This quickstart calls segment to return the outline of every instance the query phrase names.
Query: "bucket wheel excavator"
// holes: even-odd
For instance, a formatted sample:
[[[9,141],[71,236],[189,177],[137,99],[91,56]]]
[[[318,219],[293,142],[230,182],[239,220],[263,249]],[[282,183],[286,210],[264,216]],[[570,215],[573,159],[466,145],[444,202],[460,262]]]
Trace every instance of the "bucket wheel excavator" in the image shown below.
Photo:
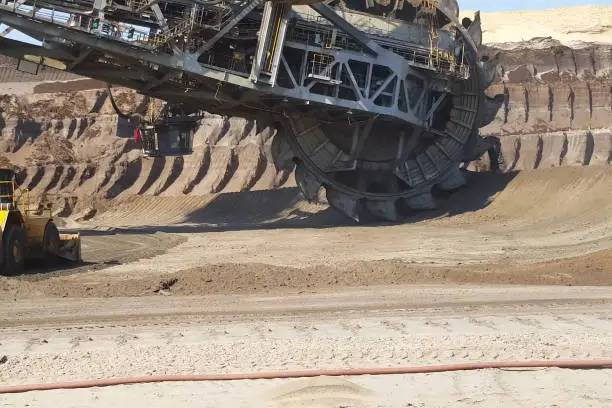
[[[494,138],[481,139],[478,129],[493,121],[503,102],[503,96],[487,97],[484,92],[498,73],[497,58],[480,55],[482,36],[479,15],[460,21],[457,0],[198,0],[39,0],[25,12],[28,0],[13,3],[0,0],[0,21],[39,38],[46,44],[38,53],[62,61],[68,71],[135,89],[146,95],[185,107],[196,115],[199,110],[256,119],[258,126],[274,125],[278,130],[271,149],[277,169],[294,171],[297,183],[307,200],[323,200],[353,219],[361,221],[376,219],[399,221],[406,212],[435,208],[437,193],[453,191],[467,183],[461,164],[488,152],[495,152],[498,144]],[[17,46],[6,47],[4,39],[0,52],[19,57],[24,54]],[[66,15],[65,21],[42,16],[42,7]],[[36,52],[30,45],[25,53]]]

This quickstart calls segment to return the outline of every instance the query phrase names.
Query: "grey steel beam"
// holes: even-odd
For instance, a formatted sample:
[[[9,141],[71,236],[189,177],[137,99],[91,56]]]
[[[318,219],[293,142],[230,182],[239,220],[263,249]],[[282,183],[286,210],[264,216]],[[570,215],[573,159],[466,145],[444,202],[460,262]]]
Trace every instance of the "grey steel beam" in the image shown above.
[[[209,40],[198,49],[195,54],[196,54],[198,58],[205,52],[211,49],[214,45],[218,41],[227,34],[254,9],[263,3],[263,0],[253,0],[239,11],[233,19],[229,21],[226,25]]]
[[[102,68],[98,65],[90,64],[85,63],[76,67],[72,72],[77,74],[95,79],[104,79],[113,78],[114,81],[123,79],[132,81],[134,85],[134,89],[139,90],[143,89],[145,85],[155,79],[152,75],[138,71],[126,71],[122,69],[110,68]]]
[[[154,80],[150,82],[142,88],[144,91],[148,91],[153,89],[159,86],[165,82],[172,76],[173,72],[174,71],[169,71],[160,78]]]
[[[59,39],[72,41],[96,49],[128,58],[133,58],[170,69],[178,69],[196,75],[220,81],[228,82],[245,88],[254,89],[255,85],[247,78],[220,70],[205,68],[191,55],[181,55],[155,54],[143,48],[129,45],[118,41],[87,33],[80,30],[46,22],[40,22],[30,18],[26,18],[4,10],[0,8],[0,17],[16,28],[23,28],[43,34],[47,37],[55,37]]]
[[[341,30],[348,34],[363,45],[369,52],[375,56],[385,51],[384,49],[371,39],[367,35],[340,16],[331,8],[326,4],[318,3],[309,5],[322,16],[328,20]]]
[[[55,47],[42,47],[4,38],[0,38],[0,46],[1,54],[14,57],[21,57],[25,55],[34,55],[64,60],[69,60],[74,57],[66,51]]]
[[[92,50],[92,49],[88,47],[79,54],[79,56],[70,63],[67,68],[69,71],[76,67],[76,66],[82,62],[91,54]]]
[[[374,111],[396,117],[410,123],[417,123],[418,119],[413,111],[403,112],[398,110],[396,106],[382,107],[374,104],[370,99],[364,98],[359,94],[359,101],[353,101],[330,96],[315,94],[305,87],[298,87],[294,89],[259,87],[254,84],[248,79],[217,68],[205,68],[197,60],[197,56],[193,54],[179,56],[167,54],[156,54],[144,49],[125,42],[86,32],[76,28],[71,28],[61,24],[41,21],[31,17],[18,15],[0,8],[0,18],[8,22],[12,26],[18,29],[22,28],[42,33],[47,40],[56,38],[67,44],[78,43],[115,56],[119,60],[132,60],[138,65],[137,60],[152,65],[159,65],[160,72],[171,71],[182,71],[211,80],[207,83],[227,83],[239,86],[246,89],[257,89],[260,93],[312,101],[327,106],[331,105],[354,110],[367,111]],[[384,53],[375,60],[387,66],[402,79],[410,72],[404,58],[388,50],[382,49]],[[349,54],[339,51],[336,57],[336,62],[348,62]],[[103,75],[112,76],[111,72],[96,74],[95,68],[90,68],[93,72],[87,76],[103,79]],[[135,89],[141,89],[148,83],[143,81],[133,85]],[[146,93],[158,92],[171,86],[167,85]],[[72,62],[75,58],[72,54],[66,61]],[[77,67],[76,72],[81,72],[86,67]],[[116,70],[112,72],[121,75],[120,70]],[[144,68],[143,72],[150,71]],[[243,98],[235,95],[234,98]],[[101,64],[100,69],[105,69]],[[58,58],[57,54],[52,56]],[[133,68],[139,69],[137,65]]]
[[[172,86],[164,87],[162,86],[154,90],[144,90],[142,81],[127,77],[116,71],[110,70],[90,69],[76,69],[74,73],[84,76],[97,79],[114,85],[118,85],[137,90],[144,95],[156,98],[165,99],[174,99],[183,101],[186,99],[191,99],[193,103],[202,104],[207,101],[206,108],[208,112],[215,113],[215,105],[209,102],[221,103],[218,93],[203,91],[198,91],[186,92],[179,90]],[[223,109],[231,109],[231,107],[240,105],[237,101],[223,100]],[[225,106],[228,102],[232,106]]]
[[[158,5],[159,1],[160,0],[151,0],[146,4],[134,11],[137,13],[141,13],[144,11],[148,8],[152,8],[153,5]]]
[[[282,50],[284,46],[289,14],[291,10],[291,5],[286,3],[281,3],[267,2],[263,14],[260,29],[260,33],[257,45],[257,49],[250,75],[250,79],[255,83],[262,83],[272,87],[275,85]]]
[[[327,4],[320,3],[318,4],[311,4],[310,7],[316,11],[322,16],[328,20],[338,28],[353,37],[358,41],[372,54],[377,57],[379,64],[387,66],[397,73],[403,73],[404,78],[408,73],[418,78],[424,79],[424,75],[420,72],[408,65],[407,60],[394,52],[384,48],[377,43],[360,30],[352,25],[339,15],[331,8]]]
[[[158,23],[162,28],[164,32],[169,34],[169,28],[166,22],[165,16],[163,14],[158,4],[155,0],[151,5],[151,9],[153,12]],[[179,55],[183,53],[178,47],[173,39],[170,37],[168,41],[175,55]]]

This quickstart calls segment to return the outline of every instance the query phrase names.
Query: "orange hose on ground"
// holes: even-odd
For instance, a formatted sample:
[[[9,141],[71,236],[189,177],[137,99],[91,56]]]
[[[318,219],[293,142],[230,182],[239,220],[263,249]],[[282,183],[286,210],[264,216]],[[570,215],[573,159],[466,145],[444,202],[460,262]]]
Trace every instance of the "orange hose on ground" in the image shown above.
[[[388,375],[395,374],[416,374],[468,370],[514,368],[542,368],[599,369],[612,368],[612,360],[572,360],[568,361],[540,361],[508,362],[461,363],[444,365],[386,368],[346,369],[315,370],[301,371],[282,371],[274,372],[196,375],[171,375],[105,379],[55,383],[6,386],[0,386],[0,394],[15,393],[34,391],[62,389],[72,389],[143,383],[200,381],[218,381],[297,378],[324,376]]]

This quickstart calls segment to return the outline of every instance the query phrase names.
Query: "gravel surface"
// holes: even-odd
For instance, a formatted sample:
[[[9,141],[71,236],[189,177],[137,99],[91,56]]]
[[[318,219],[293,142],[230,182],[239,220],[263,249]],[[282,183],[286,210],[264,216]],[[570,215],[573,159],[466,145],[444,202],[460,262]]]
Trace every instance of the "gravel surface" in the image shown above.
[[[14,384],[126,376],[330,368],[403,366],[484,361],[563,359],[599,359],[612,357],[612,288],[497,287],[417,287],[413,286],[291,296],[179,297],[92,299],[44,299],[0,304],[5,312],[0,337],[0,353],[8,356],[0,374],[2,384]],[[243,406],[255,402],[268,406],[432,406],[505,403],[515,406],[605,406],[610,400],[611,371],[530,370],[518,372],[487,370],[479,372],[422,375],[318,379],[318,384],[303,380],[248,381],[225,383],[158,384],[71,391],[37,392],[3,396],[4,406],[40,406],[65,397],[69,402],[67,406],[106,406],[116,403],[145,406],[144,393],[151,395],[154,406],[191,406],[199,401],[206,406]]]
[[[611,329],[612,293],[608,288],[568,288],[563,292],[555,288],[537,287],[515,293],[507,288],[490,289],[414,288],[406,287],[402,291],[380,288],[373,292],[355,291],[342,295],[329,293],[281,297],[189,298],[143,298],[139,301],[117,299],[111,302],[67,300],[48,302],[44,312],[33,313],[46,301],[17,302],[6,313],[0,335],[1,351],[9,357],[0,374],[2,383],[16,383],[116,376],[274,370],[279,369],[393,366],[429,364],[463,361],[593,358],[611,357],[612,343]],[[354,300],[368,296],[368,302]]]

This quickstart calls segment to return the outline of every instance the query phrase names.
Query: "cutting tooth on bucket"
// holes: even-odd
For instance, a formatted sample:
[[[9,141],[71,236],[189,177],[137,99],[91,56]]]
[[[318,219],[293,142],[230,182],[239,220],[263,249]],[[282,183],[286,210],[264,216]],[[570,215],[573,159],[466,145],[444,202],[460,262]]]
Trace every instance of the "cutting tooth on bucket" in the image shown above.
[[[480,12],[476,10],[474,18],[467,30],[468,33],[473,40],[477,47],[482,44],[482,33]]]
[[[272,157],[276,167],[279,170],[289,170],[293,169],[294,165],[293,159],[294,155],[290,145],[282,135],[278,134],[272,139],[271,151]]]
[[[302,193],[306,199],[310,202],[315,201],[317,197],[322,184],[313,174],[306,169],[305,165],[300,163],[296,167],[295,174],[296,182]]]
[[[483,75],[483,85],[486,90],[489,86],[493,83],[497,77],[499,72],[499,61],[500,53],[498,52],[493,56],[482,62],[481,64]]]
[[[454,167],[449,173],[446,178],[436,185],[443,191],[454,191],[467,184],[467,180],[466,180],[465,176],[459,167]]]
[[[433,210],[439,207],[431,193],[424,193],[413,197],[408,197],[403,199],[404,203],[410,208],[414,210]]]
[[[333,189],[329,188],[326,193],[327,200],[331,206],[342,212],[355,221],[359,222],[358,206],[358,202],[356,198],[346,195],[337,191]]]
[[[380,219],[393,222],[398,221],[399,218],[396,206],[396,200],[368,200],[364,200],[364,205],[368,212],[378,219]]]
[[[498,94],[493,97],[485,97],[484,101],[483,114],[480,123],[479,127],[483,127],[488,125],[493,122],[503,104],[505,99],[503,94]]]

